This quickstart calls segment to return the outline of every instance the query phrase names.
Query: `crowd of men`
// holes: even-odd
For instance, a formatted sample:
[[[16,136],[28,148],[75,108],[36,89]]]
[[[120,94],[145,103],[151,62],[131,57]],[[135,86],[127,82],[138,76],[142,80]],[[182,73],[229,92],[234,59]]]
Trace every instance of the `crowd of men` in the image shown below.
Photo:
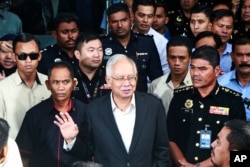
[[[223,167],[230,166],[230,151],[250,151],[250,36],[249,32],[250,18],[250,0],[215,1],[197,0],[179,0],[175,6],[169,0],[136,0],[112,1],[106,10],[103,3],[73,0],[70,4],[67,0],[59,1],[49,1],[39,4],[35,1],[18,1],[9,2],[4,0],[4,5],[0,5],[4,10],[0,12],[0,23],[6,27],[6,32],[0,30],[0,166],[33,167],[65,167],[87,165],[110,167],[130,166],[135,167],[167,167],[178,166],[210,167],[214,166]],[[40,49],[40,41],[34,36],[38,34],[51,34],[57,43]],[[23,29],[8,29],[8,25],[17,26],[16,22],[9,22],[6,12],[15,14],[21,18]],[[101,27],[101,21],[107,21],[107,27]],[[97,6],[101,6],[100,11],[95,11]],[[243,140],[237,140],[237,135]]]

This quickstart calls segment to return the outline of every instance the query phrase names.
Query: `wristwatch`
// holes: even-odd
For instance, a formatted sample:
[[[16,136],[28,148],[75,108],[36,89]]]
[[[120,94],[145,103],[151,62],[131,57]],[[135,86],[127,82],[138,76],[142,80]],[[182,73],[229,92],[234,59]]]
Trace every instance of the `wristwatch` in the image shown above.
[[[198,163],[197,162],[196,167],[201,167],[201,165],[202,164]]]

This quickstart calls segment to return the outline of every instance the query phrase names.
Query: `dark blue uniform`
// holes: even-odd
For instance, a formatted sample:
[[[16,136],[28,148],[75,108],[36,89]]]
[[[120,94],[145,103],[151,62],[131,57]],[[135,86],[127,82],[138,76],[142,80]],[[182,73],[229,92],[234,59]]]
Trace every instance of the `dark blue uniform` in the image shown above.
[[[96,72],[92,80],[88,80],[90,79],[78,68],[76,75],[76,77],[78,81],[78,83],[76,87],[72,93],[72,96],[76,98],[85,103],[89,103],[92,100],[105,94],[110,92],[110,89],[107,89],[105,86],[106,83],[105,78],[105,69],[101,66]]]
[[[71,166],[75,162],[80,160],[83,161],[90,160],[91,155],[92,151],[91,147],[87,148],[82,147],[83,151],[82,157],[76,157],[72,156],[65,152],[63,148],[64,139],[61,134],[60,130],[58,126],[54,124],[55,115],[60,113],[54,108],[54,104],[52,98],[50,98],[32,107],[26,114],[20,130],[16,139],[22,158],[29,158],[29,167],[67,167]],[[72,99],[72,107],[69,113],[72,118],[79,128],[80,136],[78,134],[78,138],[84,140],[82,141],[87,141],[88,135],[88,125],[87,121],[88,119],[85,110],[86,105],[78,100]]]
[[[104,53],[104,64],[105,66],[107,61],[112,55],[117,54],[124,54],[126,55],[135,61],[137,68],[138,72],[138,76],[137,91],[142,91],[147,92],[147,78],[148,76],[151,81],[163,75],[161,64],[158,52],[152,36],[140,34],[138,33],[133,33],[131,30],[131,37],[126,47],[122,46],[116,38],[112,33],[102,38]]]
[[[171,101],[167,117],[167,125],[169,136],[169,140],[176,143],[186,158],[188,162],[195,164],[204,160],[210,157],[211,149],[200,148],[200,136],[201,130],[205,130],[205,125],[209,125],[208,126],[207,130],[211,130],[212,133],[211,138],[211,142],[215,140],[219,132],[223,126],[226,121],[234,119],[239,119],[246,120],[246,115],[245,110],[240,93],[234,91],[228,88],[221,86],[217,84],[214,88],[210,94],[205,97],[201,97],[201,96],[197,89],[191,86],[175,90],[173,99]]]
[[[65,61],[71,64],[74,70],[74,74],[76,74],[77,69],[78,65],[78,60],[74,57],[75,58],[70,58],[65,51],[64,51],[56,44],[54,45],[48,46],[48,47],[42,50],[42,57],[41,61],[40,61],[37,69],[38,71],[39,72],[44,74],[47,75],[49,67],[55,62],[61,61]]]

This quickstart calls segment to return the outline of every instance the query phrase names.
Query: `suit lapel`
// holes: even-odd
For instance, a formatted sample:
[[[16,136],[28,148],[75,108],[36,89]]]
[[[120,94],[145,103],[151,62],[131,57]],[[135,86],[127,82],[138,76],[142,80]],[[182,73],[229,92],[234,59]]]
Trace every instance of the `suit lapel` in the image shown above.
[[[116,139],[120,146],[118,147],[121,148],[123,153],[126,154],[127,154],[127,152],[123,142],[119,131],[114,117],[111,105],[111,102],[110,95],[104,100],[106,101],[102,104],[106,104],[103,109],[104,113],[103,111],[103,117],[105,122],[104,122],[109,128],[113,135]]]
[[[134,129],[133,135],[129,151],[129,153],[133,152],[133,151],[136,147],[136,146],[139,141],[140,136],[142,131],[141,128],[142,130],[146,117],[146,112],[148,112],[148,107],[145,105],[147,105],[144,101],[144,97],[137,93],[135,93],[135,97],[136,111],[136,117]]]

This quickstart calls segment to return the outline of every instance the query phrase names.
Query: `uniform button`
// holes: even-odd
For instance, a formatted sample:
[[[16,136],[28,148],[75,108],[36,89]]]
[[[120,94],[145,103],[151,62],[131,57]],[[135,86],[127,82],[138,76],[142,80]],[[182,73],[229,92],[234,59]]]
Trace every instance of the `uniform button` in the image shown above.
[[[184,119],[181,121],[186,122],[186,120]]]
[[[199,134],[200,134],[200,133],[199,129],[196,133]]]
[[[125,54],[126,53],[129,51],[125,50]]]
[[[127,166],[130,166],[130,163],[127,163]]]
[[[199,147],[199,143],[196,143],[195,146],[198,147]]]
[[[216,124],[220,124],[220,121],[218,120],[217,119]]]
[[[195,156],[194,159],[196,161],[200,160],[199,159],[198,156]]]
[[[201,122],[202,120],[201,116],[199,119],[198,117],[198,121]]]

